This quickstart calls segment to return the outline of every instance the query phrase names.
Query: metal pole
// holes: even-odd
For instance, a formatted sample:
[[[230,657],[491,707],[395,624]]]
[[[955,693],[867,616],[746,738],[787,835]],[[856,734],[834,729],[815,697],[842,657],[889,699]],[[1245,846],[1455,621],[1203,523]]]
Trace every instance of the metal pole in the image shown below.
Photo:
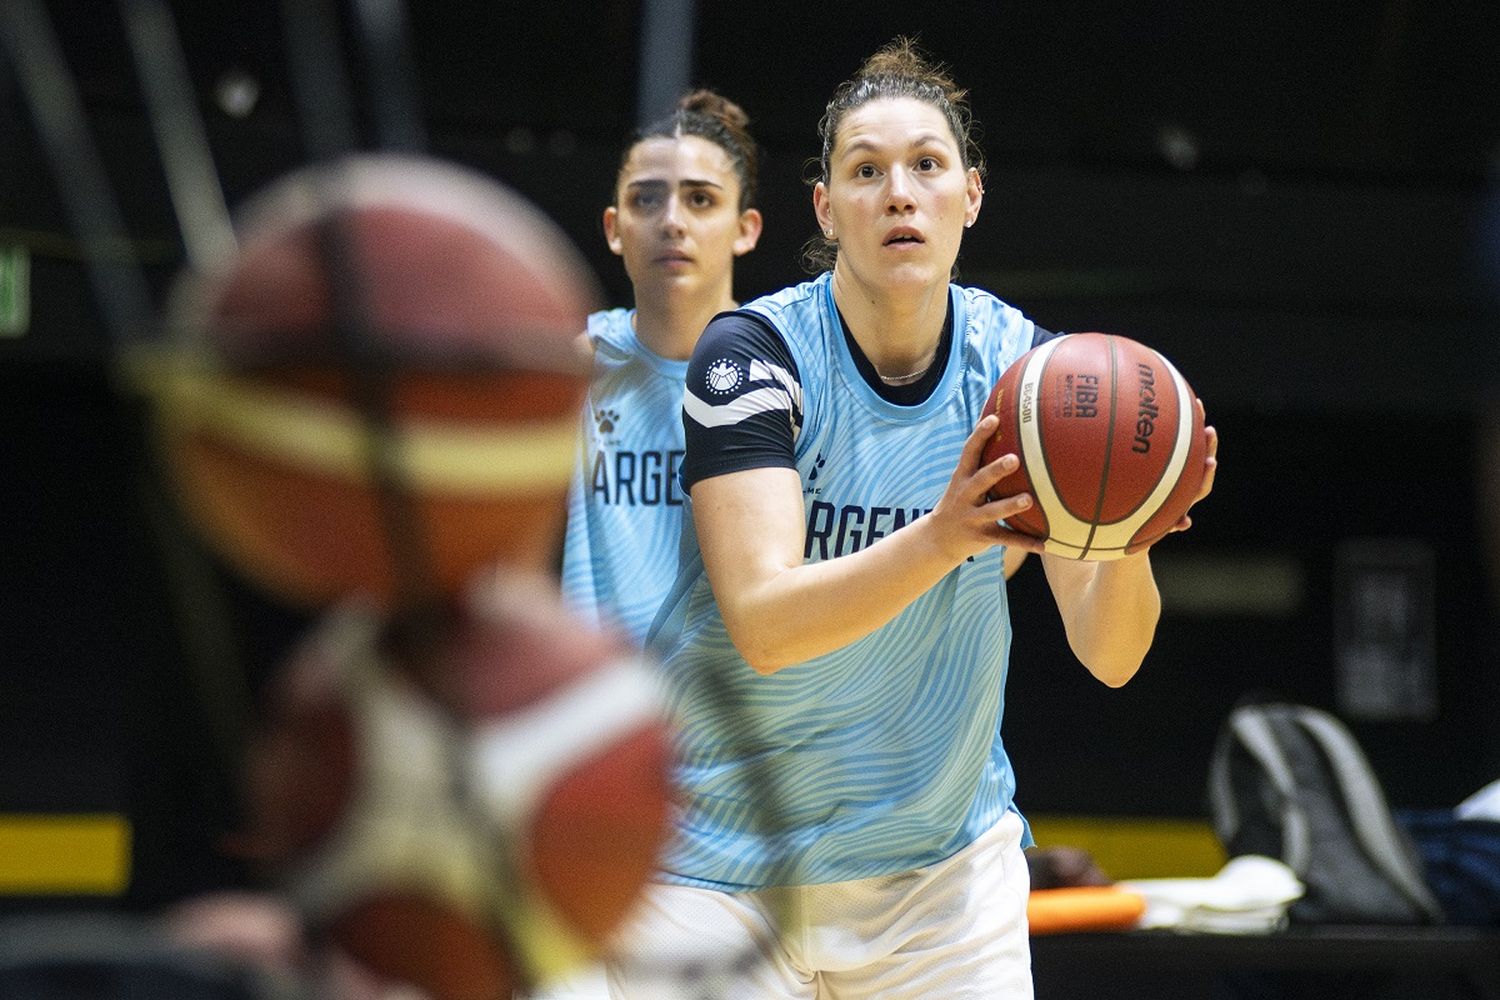
[[[670,113],[680,95],[688,88],[691,79],[695,21],[695,0],[644,0],[640,55],[637,115],[637,125],[644,126]]]

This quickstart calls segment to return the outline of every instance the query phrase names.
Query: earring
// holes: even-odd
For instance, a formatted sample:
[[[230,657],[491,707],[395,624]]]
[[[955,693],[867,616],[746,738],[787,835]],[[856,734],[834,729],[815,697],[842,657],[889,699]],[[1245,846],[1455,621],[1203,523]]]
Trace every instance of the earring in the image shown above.
[[[825,238],[832,239],[834,235],[834,230],[831,228],[824,229]]]

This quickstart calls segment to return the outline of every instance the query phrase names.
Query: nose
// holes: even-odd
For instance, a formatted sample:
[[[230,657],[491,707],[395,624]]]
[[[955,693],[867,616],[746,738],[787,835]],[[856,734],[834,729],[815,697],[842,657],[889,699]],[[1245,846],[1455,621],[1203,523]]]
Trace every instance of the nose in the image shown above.
[[[905,214],[915,208],[911,178],[904,167],[897,165],[890,170],[887,175],[888,180],[886,194],[886,213],[893,215]]]
[[[672,236],[681,235],[685,230],[685,213],[683,204],[680,198],[674,194],[665,200],[661,216],[661,224],[664,232]]]

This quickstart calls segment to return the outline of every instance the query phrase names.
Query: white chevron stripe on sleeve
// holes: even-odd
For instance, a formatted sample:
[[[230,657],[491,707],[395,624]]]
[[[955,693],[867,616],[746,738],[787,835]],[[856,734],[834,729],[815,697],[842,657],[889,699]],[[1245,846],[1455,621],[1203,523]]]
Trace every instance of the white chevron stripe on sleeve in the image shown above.
[[[741,395],[723,404],[715,405],[702,400],[690,390],[685,391],[683,407],[686,414],[704,427],[716,427],[734,424],[760,413],[792,410],[792,402],[787,391],[780,387],[765,387]]]
[[[793,374],[783,367],[769,364],[756,358],[751,363],[748,378],[752,381],[773,381],[785,388],[789,395],[795,412],[800,412],[802,408],[802,387]]]

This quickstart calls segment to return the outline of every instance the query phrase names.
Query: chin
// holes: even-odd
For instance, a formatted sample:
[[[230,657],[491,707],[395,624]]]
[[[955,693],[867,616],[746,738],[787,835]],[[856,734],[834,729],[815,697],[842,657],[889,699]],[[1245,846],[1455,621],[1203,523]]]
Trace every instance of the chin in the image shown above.
[[[918,291],[935,285],[946,285],[952,268],[939,269],[929,264],[918,264],[914,262],[888,269],[881,284],[889,291]]]

